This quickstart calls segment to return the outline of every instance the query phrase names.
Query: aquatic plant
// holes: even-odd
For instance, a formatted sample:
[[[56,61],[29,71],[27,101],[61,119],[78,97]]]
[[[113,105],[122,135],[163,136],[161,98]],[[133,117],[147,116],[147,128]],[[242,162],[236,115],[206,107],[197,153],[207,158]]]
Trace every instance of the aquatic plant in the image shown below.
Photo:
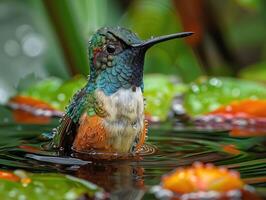
[[[253,199],[257,199],[256,195],[252,194],[252,190],[248,188],[245,184],[241,179],[238,172],[228,169],[224,167],[217,167],[212,164],[193,163],[193,166],[184,168],[178,168],[171,172],[163,176],[161,180],[160,186],[153,187],[151,191],[160,199],[171,199],[178,200],[189,199],[187,200],[205,199],[209,200],[214,199],[218,200],[227,199],[233,199],[238,198],[247,199],[251,198]]]
[[[87,199],[93,198],[97,197],[97,199],[105,199],[106,194],[104,194],[102,189],[91,183],[68,175],[63,175],[52,173],[28,173],[24,171],[20,170],[15,170],[14,172],[10,171],[0,171],[0,182],[1,186],[0,189],[0,193],[1,199],[8,199],[19,200],[23,199],[32,200],[41,199],[39,200],[54,199],[60,199],[75,200],[80,198]]]

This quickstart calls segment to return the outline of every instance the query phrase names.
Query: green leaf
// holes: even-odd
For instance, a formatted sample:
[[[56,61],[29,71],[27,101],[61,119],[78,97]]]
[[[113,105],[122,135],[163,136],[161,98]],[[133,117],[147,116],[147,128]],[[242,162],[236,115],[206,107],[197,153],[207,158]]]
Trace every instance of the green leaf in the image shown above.
[[[186,90],[186,86],[182,84],[177,82],[174,77],[164,75],[156,74],[145,75],[144,80],[145,87],[144,90],[144,96],[146,100],[146,106],[145,111],[150,115],[154,117],[156,117],[160,120],[165,120],[170,109],[172,102],[172,100],[176,95],[181,94]]]
[[[77,76],[72,79],[68,81],[64,82],[61,79],[53,77],[51,78],[45,79],[41,81],[27,89],[19,93],[19,95],[22,95],[32,97],[43,101],[51,105],[55,108],[59,110],[63,111],[71,99],[74,94],[86,84],[86,79],[82,76]]]
[[[27,184],[20,182],[14,182],[6,180],[0,180],[0,193],[1,199],[9,200],[19,200],[23,199],[32,200],[76,200],[81,196],[85,194],[92,198],[97,192],[103,192],[103,190],[95,185],[84,180],[79,179],[71,176],[49,173],[46,174],[42,173],[30,174],[26,173],[31,182]]]
[[[203,78],[198,80],[197,82],[191,83],[187,93],[185,95],[184,102],[184,106],[187,112],[192,115],[197,115],[207,113],[216,109],[223,105],[227,105],[235,100],[252,99],[266,99],[266,89],[265,85],[256,82],[238,79],[232,78],[218,78],[212,77],[214,78]]]
[[[262,62],[257,64],[249,66],[241,71],[239,75],[242,78],[257,81],[262,81],[266,82],[266,62]]]
[[[155,74],[148,74],[150,75],[145,75],[144,80],[145,87],[144,91],[144,95],[146,99],[147,103],[146,110],[151,116],[157,117],[161,120],[165,120],[170,109],[171,104],[174,97],[178,94],[184,93],[187,89],[185,85],[178,82],[175,77],[165,75]],[[81,76],[77,76],[70,80],[63,83],[61,79],[55,78],[50,78],[42,81],[19,93],[19,95],[23,95],[35,98],[41,100],[48,103],[57,109],[63,111],[70,101],[73,95],[86,84],[86,80]]]

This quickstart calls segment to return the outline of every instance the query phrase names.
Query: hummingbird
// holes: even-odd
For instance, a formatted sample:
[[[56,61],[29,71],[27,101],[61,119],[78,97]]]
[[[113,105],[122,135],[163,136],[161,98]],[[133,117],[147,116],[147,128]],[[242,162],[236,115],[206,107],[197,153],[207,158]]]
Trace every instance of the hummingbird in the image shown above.
[[[94,151],[114,153],[139,153],[146,139],[148,125],[144,115],[144,108],[145,103],[143,95],[144,86],[143,81],[143,70],[145,54],[150,47],[161,42],[177,38],[181,38],[192,35],[192,32],[185,32],[156,37],[146,40],[142,40],[134,33],[126,28],[118,27],[103,27],[96,31],[92,36],[88,44],[88,53],[90,69],[90,74],[86,85],[74,95],[63,116],[60,120],[60,124],[55,130],[54,136],[51,144],[53,149],[57,149],[62,152],[68,152],[72,151],[81,152],[87,152]]]

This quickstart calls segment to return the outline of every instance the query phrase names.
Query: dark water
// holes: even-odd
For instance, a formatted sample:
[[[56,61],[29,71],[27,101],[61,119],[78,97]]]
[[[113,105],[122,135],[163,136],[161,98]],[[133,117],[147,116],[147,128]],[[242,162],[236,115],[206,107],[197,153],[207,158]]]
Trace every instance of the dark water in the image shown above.
[[[178,129],[174,129],[168,125],[154,126],[149,129],[149,135],[147,143],[155,146],[157,151],[150,155],[142,156],[138,159],[128,160],[105,161],[87,160],[81,158],[67,157],[55,158],[53,152],[45,152],[40,149],[40,142],[39,137],[42,132],[49,132],[57,125],[57,120],[48,125],[21,125],[15,124],[9,111],[0,107],[0,164],[2,169],[24,169],[33,172],[57,172],[69,174],[91,181],[111,192],[113,196],[119,199],[141,199],[144,195],[147,199],[151,196],[143,193],[151,186],[158,184],[162,175],[172,170],[177,167],[190,165],[197,160],[206,163],[213,163],[220,166],[225,166],[239,171],[245,182],[255,187],[258,192],[264,196],[266,192],[266,150],[265,146],[266,142],[265,137],[248,137],[236,138],[230,137],[227,131],[221,131],[199,130],[186,128]]]

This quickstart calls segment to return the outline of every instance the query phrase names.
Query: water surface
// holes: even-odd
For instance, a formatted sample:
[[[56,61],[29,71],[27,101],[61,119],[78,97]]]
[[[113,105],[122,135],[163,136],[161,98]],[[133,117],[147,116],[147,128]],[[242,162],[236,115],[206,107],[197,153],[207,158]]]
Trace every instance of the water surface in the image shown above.
[[[149,195],[144,193],[149,187],[158,184],[161,176],[177,167],[188,166],[197,160],[206,163],[213,163],[220,166],[225,166],[239,171],[245,182],[255,187],[260,194],[265,195],[266,191],[266,158],[265,137],[261,136],[253,137],[243,137],[239,138],[229,136],[229,131],[217,130],[209,130],[190,128],[175,128],[170,125],[163,124],[150,127],[148,135],[148,139],[147,143],[156,147],[156,151],[152,154],[129,160],[104,161],[94,160],[75,155],[67,157],[55,157],[55,153],[42,151],[40,147],[42,143],[40,139],[41,133],[50,132],[57,124],[57,120],[52,121],[49,125],[29,125],[17,124],[13,122],[11,113],[6,108],[0,107],[0,164],[2,169],[24,169],[31,172],[56,172],[70,174],[93,182],[111,192],[113,196],[122,199],[141,199],[145,194],[148,199]]]

